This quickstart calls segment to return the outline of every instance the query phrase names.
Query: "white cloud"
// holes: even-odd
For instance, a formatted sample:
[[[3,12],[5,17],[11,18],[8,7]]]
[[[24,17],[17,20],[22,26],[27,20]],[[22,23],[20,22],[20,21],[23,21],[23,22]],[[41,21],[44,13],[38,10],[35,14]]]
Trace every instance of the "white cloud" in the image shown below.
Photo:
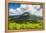
[[[16,11],[18,14],[19,15],[20,15],[24,12],[20,9],[22,8],[17,8]]]
[[[32,14],[36,15],[37,16],[42,16],[42,9],[40,9],[38,8],[40,8],[40,5],[33,5]],[[36,9],[34,8],[35,6],[36,8]],[[37,9],[38,9],[39,9],[38,11]]]
[[[26,8],[27,6],[27,4],[21,4],[20,8]]]
[[[9,9],[9,15],[15,15],[16,14],[15,11],[17,11],[13,9]]]
[[[18,9],[9,9],[9,15],[21,15],[23,13],[20,8],[16,8]]]
[[[42,9],[40,9],[40,5],[28,5],[29,9],[27,11],[32,14],[38,16],[42,16]],[[35,7],[36,7],[36,8],[35,9]],[[38,9],[40,10],[37,10]]]
[[[33,5],[33,7],[38,9],[39,7],[40,9],[40,5]]]
[[[40,8],[40,5],[26,5],[28,4],[24,5],[26,4],[21,4],[20,8],[14,9],[10,9],[10,11],[9,9],[10,13],[14,13],[9,15],[20,15],[24,13],[24,12],[28,12],[34,15],[38,16],[42,16],[42,9],[38,10],[36,10]],[[21,8],[25,9],[27,10],[22,10]],[[36,6],[37,9],[35,9]]]

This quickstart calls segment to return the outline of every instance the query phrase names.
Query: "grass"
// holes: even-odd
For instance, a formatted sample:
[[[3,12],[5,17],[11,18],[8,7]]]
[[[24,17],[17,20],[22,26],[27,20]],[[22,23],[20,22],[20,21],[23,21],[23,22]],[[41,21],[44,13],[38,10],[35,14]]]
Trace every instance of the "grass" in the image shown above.
[[[42,24],[43,26],[42,22],[39,22],[35,23],[37,22],[33,23],[30,21],[22,21],[24,22],[20,21],[22,22],[18,21],[17,22],[15,21],[11,21],[13,20],[9,21],[8,29],[11,30],[15,30],[26,29],[42,29]]]

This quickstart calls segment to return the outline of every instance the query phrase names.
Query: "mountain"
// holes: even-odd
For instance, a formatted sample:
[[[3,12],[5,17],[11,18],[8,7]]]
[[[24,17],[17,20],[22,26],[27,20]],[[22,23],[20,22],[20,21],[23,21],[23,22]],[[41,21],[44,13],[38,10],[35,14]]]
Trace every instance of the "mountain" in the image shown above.
[[[34,15],[33,15],[28,12],[26,12],[21,15],[10,16],[10,18],[12,18],[14,20],[30,20],[37,21],[41,19],[41,17]]]

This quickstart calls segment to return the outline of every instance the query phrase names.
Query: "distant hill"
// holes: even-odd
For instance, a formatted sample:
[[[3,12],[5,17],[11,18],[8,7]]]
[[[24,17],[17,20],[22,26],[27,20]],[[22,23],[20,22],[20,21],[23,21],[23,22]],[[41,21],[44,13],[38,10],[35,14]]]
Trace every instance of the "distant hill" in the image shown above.
[[[14,19],[15,20],[30,20],[37,21],[41,19],[41,17],[34,15],[31,14],[27,12],[26,12],[21,15],[10,16],[10,18]]]

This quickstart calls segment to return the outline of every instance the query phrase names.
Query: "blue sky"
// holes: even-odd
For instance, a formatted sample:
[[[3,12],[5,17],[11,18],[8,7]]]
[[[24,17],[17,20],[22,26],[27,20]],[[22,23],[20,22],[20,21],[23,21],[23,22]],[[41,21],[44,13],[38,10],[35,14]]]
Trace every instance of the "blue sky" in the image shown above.
[[[14,15],[20,15],[24,13],[24,12],[28,12],[32,14],[32,15],[41,16],[42,16],[42,9],[40,9],[40,5],[32,5],[28,4],[30,5],[26,4],[22,4],[10,3],[9,6],[9,15],[13,16]]]
[[[15,9],[20,7],[21,4],[9,3],[9,8]]]

